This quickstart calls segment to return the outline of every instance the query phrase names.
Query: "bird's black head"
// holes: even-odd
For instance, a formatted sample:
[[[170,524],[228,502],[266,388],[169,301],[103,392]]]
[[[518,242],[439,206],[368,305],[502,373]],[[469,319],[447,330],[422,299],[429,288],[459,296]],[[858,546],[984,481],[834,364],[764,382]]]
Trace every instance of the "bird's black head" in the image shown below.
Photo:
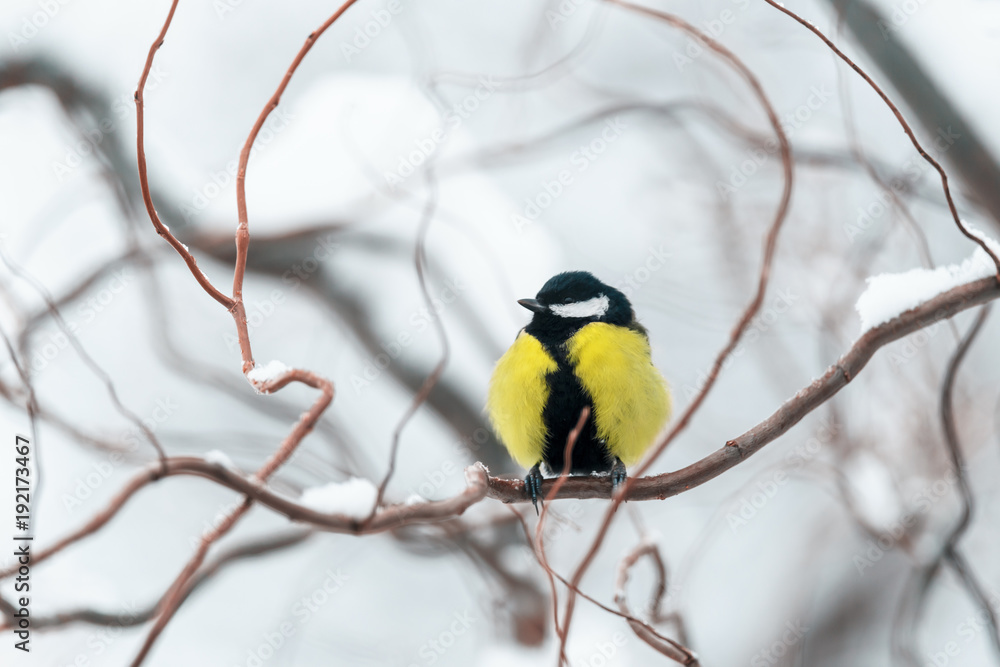
[[[628,325],[635,319],[632,307],[626,296],[620,291],[603,283],[590,273],[582,271],[573,271],[558,274],[546,282],[534,299],[524,299],[517,302],[532,311],[534,315],[527,331],[546,342],[562,342],[580,328],[591,322],[604,322],[624,326]]]

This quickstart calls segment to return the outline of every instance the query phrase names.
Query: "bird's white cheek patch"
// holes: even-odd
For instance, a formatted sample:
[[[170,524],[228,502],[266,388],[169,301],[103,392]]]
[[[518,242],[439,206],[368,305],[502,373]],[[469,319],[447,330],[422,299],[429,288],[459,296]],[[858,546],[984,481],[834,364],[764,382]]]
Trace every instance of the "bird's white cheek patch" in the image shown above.
[[[568,318],[580,318],[601,317],[606,313],[609,307],[609,300],[607,296],[603,295],[584,301],[567,304],[555,304],[550,306],[550,310],[555,314],[561,317]]]

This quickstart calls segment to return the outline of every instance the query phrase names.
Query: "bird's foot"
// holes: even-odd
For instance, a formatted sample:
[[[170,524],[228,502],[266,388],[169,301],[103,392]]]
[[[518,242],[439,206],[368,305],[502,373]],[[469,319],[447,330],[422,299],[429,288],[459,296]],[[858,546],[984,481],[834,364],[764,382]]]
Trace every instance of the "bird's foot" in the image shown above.
[[[611,476],[612,494],[613,496],[623,486],[627,478],[627,474],[626,467],[620,459],[616,457],[614,465],[612,467],[610,475]]]
[[[530,470],[524,481],[526,494],[530,497],[538,515],[539,512],[538,504],[541,496],[541,491],[543,478],[540,469],[539,464],[535,464]]]

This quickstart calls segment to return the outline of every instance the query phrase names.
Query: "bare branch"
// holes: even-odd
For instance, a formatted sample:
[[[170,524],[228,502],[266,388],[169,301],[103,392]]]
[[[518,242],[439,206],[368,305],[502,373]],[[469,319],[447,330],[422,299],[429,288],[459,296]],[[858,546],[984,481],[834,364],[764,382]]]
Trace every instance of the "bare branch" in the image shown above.
[[[971,522],[975,506],[974,499],[965,469],[965,460],[961,447],[954,411],[954,387],[960,366],[989,315],[991,305],[987,305],[981,311],[965,337],[961,340],[950,361],[943,380],[940,398],[940,410],[945,442],[956,477],[962,500],[962,509],[958,520],[951,530],[934,561],[923,570],[917,594],[913,621],[918,620],[931,588],[944,562],[957,574],[970,596],[987,616],[990,621],[986,624],[995,656],[1000,656],[1000,637],[997,615],[981,583],[959,548],[959,542],[964,536]]]
[[[450,344],[439,313],[434,309],[427,283],[426,268],[427,264],[426,249],[427,234],[437,206],[437,191],[432,171],[427,171],[427,177],[430,191],[420,219],[414,253],[414,264],[421,293],[429,312],[433,314],[432,321],[442,346],[441,355],[431,372],[426,377],[393,432],[388,466],[383,479],[378,487],[376,499],[368,519],[373,518],[384,499],[385,493],[394,473],[402,432],[420,407],[426,402],[431,392],[438,383],[450,359]]]
[[[230,548],[224,551],[195,575],[185,593],[185,598],[231,563],[288,548],[302,543],[315,533],[311,530],[298,530],[251,541]],[[38,629],[48,628],[75,623],[125,627],[143,624],[154,618],[162,601],[125,616],[120,613],[103,612],[91,609],[81,609],[57,613],[50,616],[36,616],[32,621],[32,626]]]
[[[590,407],[586,405],[581,411],[578,421],[568,435],[564,451],[564,465],[560,475],[556,480],[542,504],[542,509],[536,524],[534,546],[537,559],[545,571],[551,588],[554,623],[554,627],[558,636],[564,639],[565,633],[559,622],[558,594],[554,579],[554,572],[548,562],[544,544],[544,526],[550,507],[549,502],[559,491],[563,483],[568,480],[572,464],[572,454],[577,440],[591,412]],[[564,663],[568,661],[562,644],[560,650],[560,662]]]
[[[139,417],[136,413],[123,404],[111,378],[86,350],[78,338],[70,328],[46,287],[36,278],[9,258],[4,251],[0,248],[0,260],[13,273],[29,284],[42,299],[56,324],[80,358],[104,386],[116,410],[142,432],[156,451],[161,462],[165,461],[166,455],[160,442],[153,432]],[[37,411],[38,404],[34,397],[34,391],[29,384],[29,391],[35,412],[29,413],[33,416]],[[19,367],[19,372],[24,373],[24,370]],[[23,376],[26,382],[28,376]]]
[[[198,266],[194,257],[183,243],[178,240],[161,220],[153,203],[149,186],[144,145],[144,100],[143,96],[145,85],[151,70],[155,54],[163,44],[167,32],[174,16],[179,0],[173,0],[167,17],[157,38],[150,47],[137,89],[134,94],[136,109],[137,137],[137,160],[141,192],[147,212],[158,234],[166,240],[182,257],[197,281],[212,298],[228,309],[232,309],[235,303],[233,299],[224,294],[212,284]]]
[[[663,564],[658,548],[654,542],[642,541],[620,561],[617,574],[614,599],[621,612],[632,617],[627,600],[627,585],[632,567],[643,557],[650,557],[658,566],[658,571],[662,573]],[[629,624],[636,636],[658,652],[683,665],[699,665],[698,658],[694,653],[679,643],[656,633],[649,632],[649,626],[629,620]],[[665,581],[661,576],[658,580],[658,590],[665,590]]]
[[[547,572],[577,595],[593,604],[597,607],[611,614],[622,618],[631,624],[641,628],[652,637],[660,641],[670,643],[670,639],[662,635],[651,625],[634,616],[624,613],[605,604],[583,591],[578,587],[574,587],[571,582],[550,567]],[[517,518],[528,541],[532,545],[531,532],[523,514],[512,506],[511,510]],[[566,659],[564,651],[560,655],[560,664]],[[548,566],[539,560],[539,564],[544,568]],[[538,560],[538,551],[535,549],[536,560]]]
[[[961,220],[953,198],[947,174],[939,162],[928,153],[918,139],[898,108],[872,78],[836,46],[832,41],[810,22],[804,19],[775,0],[763,0],[768,4],[797,22],[821,39],[824,44],[864,79],[890,109],[917,151],[939,174],[950,212],[956,225],[961,233],[981,247],[992,259],[996,267],[996,280],[1000,284],[1000,259],[983,239],[970,231]]]

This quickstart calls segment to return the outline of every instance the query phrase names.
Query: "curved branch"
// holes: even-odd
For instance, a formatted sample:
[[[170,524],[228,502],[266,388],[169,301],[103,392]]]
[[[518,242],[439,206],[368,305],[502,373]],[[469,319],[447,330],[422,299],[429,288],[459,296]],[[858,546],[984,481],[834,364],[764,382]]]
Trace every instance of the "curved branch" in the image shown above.
[[[150,47],[134,98],[136,109],[137,139],[137,163],[141,193],[148,214],[158,235],[165,239],[184,260],[195,279],[212,298],[228,309],[235,307],[235,301],[215,287],[198,266],[196,260],[185,245],[178,240],[160,218],[153,203],[148,180],[144,141],[144,88],[152,67],[155,54],[163,44],[178,4],[179,0],[173,0],[166,19],[157,38]]]
[[[950,213],[959,231],[983,249],[992,260],[996,268],[996,281],[1000,284],[1000,258],[985,241],[982,237],[972,232],[962,221],[953,198],[947,174],[941,164],[927,152],[898,108],[876,82],[822,32],[814,25],[780,3],[776,0],[763,0],[769,5],[788,16],[814,34],[832,51],[858,74],[877,94],[892,112],[915,149],[927,163],[931,165],[939,175]]]
[[[979,579],[960,550],[959,543],[964,536],[971,522],[974,511],[974,498],[966,472],[966,464],[959,437],[954,411],[954,389],[960,367],[989,314],[991,306],[987,305],[981,310],[977,318],[955,351],[950,361],[943,381],[939,403],[941,420],[946,444],[962,498],[962,509],[958,520],[949,532],[936,559],[926,568],[917,597],[916,621],[940,570],[942,562],[946,562],[959,578],[971,598],[987,616],[987,628],[994,654],[1000,657],[1000,633],[997,615]]]
[[[226,566],[231,563],[271,553],[300,544],[315,534],[313,530],[299,530],[270,537],[253,540],[228,549],[223,552],[194,576],[185,592],[185,599],[196,589],[203,585]],[[87,608],[56,613],[49,616],[33,617],[32,626],[37,629],[50,628],[76,623],[109,626],[129,627],[143,624],[155,618],[160,602],[145,607],[129,614],[106,612]]]
[[[254,142],[271,112],[279,105],[281,97],[301,63],[318,39],[357,0],[346,0],[318,29],[310,33],[285,73],[279,85],[259,115],[246,140],[240,154],[236,179],[236,198],[238,217],[238,225],[235,235],[236,255],[233,282],[233,296],[230,311],[234,318],[237,328],[238,341],[243,359],[243,369],[244,373],[252,369],[254,365],[250,344],[243,293],[243,286],[248,255],[250,239],[245,184],[247,168]]]
[[[653,609],[658,605],[657,601],[665,589],[665,570],[659,550],[654,542],[642,541],[619,562],[617,573],[614,599],[621,612],[629,617],[633,617],[627,601],[627,586],[631,570],[641,557],[648,557],[652,559],[657,570],[657,590],[654,595]],[[680,664],[698,666],[698,657],[691,650],[674,640],[654,632],[645,624],[629,620],[629,624],[636,636],[661,654]]]

